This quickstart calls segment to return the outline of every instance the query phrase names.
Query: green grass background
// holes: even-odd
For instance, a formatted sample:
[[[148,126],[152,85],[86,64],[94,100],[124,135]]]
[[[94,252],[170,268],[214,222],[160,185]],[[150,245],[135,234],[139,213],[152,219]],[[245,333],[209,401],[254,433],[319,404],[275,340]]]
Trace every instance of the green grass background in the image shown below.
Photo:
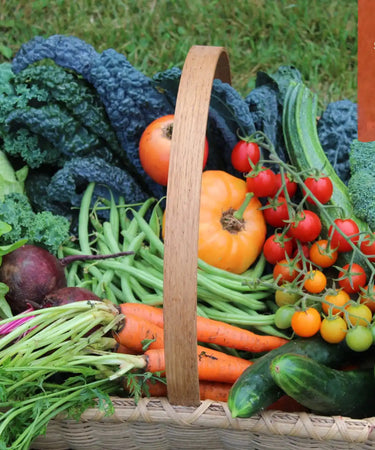
[[[350,0],[181,0],[0,0],[0,62],[10,60],[22,44],[38,34],[45,37],[54,34],[75,35],[94,46],[99,52],[110,47],[126,55],[131,64],[149,76],[173,66],[182,67],[186,55],[190,47],[195,44],[225,46],[229,54],[234,87],[244,96],[254,87],[256,71],[261,70],[273,73],[280,65],[291,64],[300,70],[307,85],[316,92],[322,106],[330,101],[348,98],[356,102],[357,66],[357,1]]]

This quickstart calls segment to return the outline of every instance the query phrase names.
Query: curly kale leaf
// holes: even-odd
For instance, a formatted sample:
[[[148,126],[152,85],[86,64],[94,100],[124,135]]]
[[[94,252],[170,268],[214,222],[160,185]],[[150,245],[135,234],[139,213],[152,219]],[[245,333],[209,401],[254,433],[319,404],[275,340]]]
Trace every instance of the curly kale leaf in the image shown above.
[[[140,137],[145,127],[156,118],[166,114],[173,113],[173,108],[164,95],[155,89],[152,80],[133,67],[125,56],[112,49],[105,50],[100,54],[95,51],[92,46],[77,38],[70,36],[55,35],[47,38],[37,37],[23,45],[12,62],[12,68],[17,73],[33,63],[46,58],[52,59],[57,65],[74,71],[86,79],[96,90],[106,110],[109,119],[131,166],[129,170],[148,191],[156,196],[164,195],[165,190],[151,179],[144,171],[140,162],[138,152],[138,145]]]
[[[27,239],[27,243],[38,245],[45,248],[52,253],[57,254],[58,247],[69,239],[69,235],[70,223],[67,218],[52,213],[48,211],[38,212],[34,212],[27,196],[22,193],[13,193],[5,196],[2,202],[0,202],[0,220],[7,223],[12,227],[11,231],[0,236],[0,245],[9,245],[21,239]]]
[[[14,72],[13,74],[11,63],[5,63],[5,62],[0,64],[0,94],[4,94],[9,95],[13,94],[13,90],[12,86],[10,82],[14,77]]]
[[[326,109],[322,114],[317,126],[318,135],[322,146],[331,164],[334,168],[336,172],[346,185],[350,177],[349,153],[351,144],[357,137],[357,105],[349,100],[340,100],[329,104]]]

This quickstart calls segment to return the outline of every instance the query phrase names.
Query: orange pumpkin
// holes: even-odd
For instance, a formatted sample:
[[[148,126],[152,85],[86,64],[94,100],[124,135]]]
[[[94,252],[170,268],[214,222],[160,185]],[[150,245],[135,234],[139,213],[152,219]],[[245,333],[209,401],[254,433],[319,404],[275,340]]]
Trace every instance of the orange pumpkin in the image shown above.
[[[216,267],[235,273],[242,273],[247,270],[260,254],[266,237],[266,225],[262,210],[260,210],[261,204],[258,198],[252,197],[242,214],[242,219],[236,218],[234,214],[244,203],[247,194],[246,181],[219,170],[208,170],[202,173],[201,201],[200,208],[198,255],[204,261]]]

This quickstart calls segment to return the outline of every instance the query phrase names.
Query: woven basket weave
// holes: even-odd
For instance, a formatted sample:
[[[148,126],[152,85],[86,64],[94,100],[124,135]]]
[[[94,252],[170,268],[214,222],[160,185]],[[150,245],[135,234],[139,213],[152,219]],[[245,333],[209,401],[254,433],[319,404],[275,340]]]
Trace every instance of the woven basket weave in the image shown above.
[[[193,46],[188,53],[182,73],[176,105],[167,197],[164,269],[164,300],[165,352],[168,393],[168,398],[144,398],[136,405],[132,399],[114,398],[115,414],[106,418],[98,409],[88,409],[78,422],[57,417],[49,423],[46,434],[37,438],[31,448],[42,450],[62,450],[201,449],[273,449],[283,447],[289,449],[375,449],[375,418],[359,420],[340,416],[330,417],[304,413],[290,413],[268,410],[247,419],[233,419],[226,403],[200,401],[196,352],[196,306],[198,226],[203,151],[212,84],[215,77],[231,84],[229,60],[225,49],[221,47]]]

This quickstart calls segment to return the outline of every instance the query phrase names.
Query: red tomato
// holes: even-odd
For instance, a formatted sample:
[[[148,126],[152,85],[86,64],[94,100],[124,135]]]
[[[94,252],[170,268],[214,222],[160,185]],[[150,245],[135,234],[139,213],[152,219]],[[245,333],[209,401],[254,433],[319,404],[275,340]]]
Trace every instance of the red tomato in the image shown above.
[[[332,195],[333,191],[333,186],[332,182],[329,177],[323,176],[317,179],[312,177],[308,177],[305,181],[306,186],[312,193],[316,197],[319,202],[323,204],[327,203],[330,199]],[[307,201],[312,204],[316,203],[314,199],[310,196],[308,196]],[[306,194],[305,190],[302,191]]]
[[[315,240],[319,235],[321,231],[322,227],[321,220],[317,214],[309,210],[304,210],[297,213],[295,219],[291,224],[289,234],[296,239],[300,240],[302,242],[310,242]]]
[[[276,282],[280,285],[286,282],[292,282],[300,273],[301,268],[300,263],[292,260],[288,261],[287,259],[282,259],[276,263],[273,269],[273,279],[278,281]]]
[[[291,239],[285,236],[280,233],[275,233],[267,238],[264,244],[263,248],[263,252],[266,259],[270,264],[275,264],[279,261],[286,258],[286,256],[291,256],[293,249],[293,243]]]
[[[263,214],[265,219],[268,224],[274,227],[284,227],[286,224],[285,220],[289,220],[289,212],[287,202],[284,196],[280,196],[276,199],[272,199],[271,201],[267,202],[265,206],[266,206],[263,210]]]
[[[375,234],[370,235],[366,235],[366,236],[363,240],[360,245],[360,249],[367,257],[369,261],[375,262]]]
[[[252,170],[254,165],[256,165],[260,159],[260,150],[258,144],[254,142],[244,140],[240,140],[234,147],[231,154],[231,163],[235,169],[241,172],[248,172]],[[249,159],[251,162],[250,164]]]
[[[171,143],[173,127],[174,115],[166,115],[156,119],[147,126],[143,132],[139,144],[139,155],[141,164],[146,173],[157,183],[166,186],[167,186]],[[203,168],[205,167],[208,156],[208,142],[206,138],[204,147]]]
[[[338,282],[339,286],[346,292],[350,294],[353,293],[357,293],[365,286],[367,281],[367,277],[365,271],[359,264],[355,263],[346,264],[339,273],[339,277]]]
[[[293,181],[291,181],[288,175],[284,173],[284,187],[280,192],[280,196],[285,196],[285,190],[283,189],[286,189],[290,198],[291,198],[295,195],[297,188],[297,183]],[[281,175],[282,174],[278,173],[276,174],[276,178],[277,190],[281,189],[282,184]]]
[[[329,226],[328,235],[331,240],[331,247],[333,250],[336,249],[340,252],[344,252],[351,251],[352,249],[350,241],[355,244],[358,242],[359,236],[359,229],[357,225],[354,220],[350,219],[335,219],[334,222],[335,224],[341,232],[341,234],[333,225]]]
[[[256,197],[273,197],[277,190],[276,181],[276,174],[269,168],[263,167],[259,170],[257,169],[251,170],[246,178],[247,188],[248,192],[253,192]]]

